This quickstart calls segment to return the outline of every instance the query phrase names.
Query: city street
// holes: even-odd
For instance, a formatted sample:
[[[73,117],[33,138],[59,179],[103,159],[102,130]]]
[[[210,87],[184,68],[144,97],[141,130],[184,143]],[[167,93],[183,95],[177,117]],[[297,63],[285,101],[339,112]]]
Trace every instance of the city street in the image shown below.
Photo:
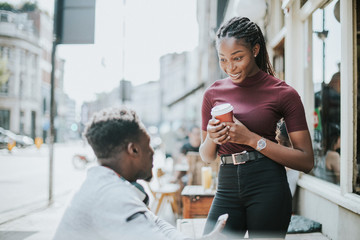
[[[21,149],[14,149],[10,154],[7,149],[0,150],[0,187],[1,191],[0,206],[0,224],[19,217],[30,212],[48,205],[49,177],[49,153],[47,145],[45,144],[39,149],[33,147]],[[75,153],[80,153],[91,157],[92,151],[88,146],[83,146],[82,141],[63,144],[55,144],[54,152],[53,196],[55,199],[65,195],[69,195],[84,179],[86,172],[85,170],[76,170],[72,164],[72,158]]]

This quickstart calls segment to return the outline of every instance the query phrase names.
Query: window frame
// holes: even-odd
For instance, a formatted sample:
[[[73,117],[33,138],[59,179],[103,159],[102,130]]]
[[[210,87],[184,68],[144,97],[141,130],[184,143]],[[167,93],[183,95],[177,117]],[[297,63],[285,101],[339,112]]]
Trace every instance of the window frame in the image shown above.
[[[340,69],[341,77],[341,110],[340,114],[341,138],[341,147],[340,186],[325,181],[316,177],[304,173],[299,180],[298,185],[303,188],[355,213],[360,214],[360,195],[354,193],[356,181],[354,171],[356,168],[356,115],[357,73],[356,60],[357,62],[356,48],[347,46],[355,46],[356,40],[356,19],[354,18],[355,12],[355,0],[351,1],[340,1],[341,31],[341,65]],[[302,30],[304,34],[303,51],[307,52],[308,47],[311,43],[312,29],[311,15],[316,9],[329,3],[329,1],[323,0],[308,0],[301,9],[299,5],[298,19],[302,22]],[[310,130],[313,126],[313,120],[312,116],[314,109],[314,102],[313,97],[314,95],[312,83],[312,62],[306,62],[309,53],[303,54],[304,60],[302,65],[305,82],[300,87],[298,82],[296,86],[309,90],[303,92],[303,97],[305,108],[308,108],[306,112]]]

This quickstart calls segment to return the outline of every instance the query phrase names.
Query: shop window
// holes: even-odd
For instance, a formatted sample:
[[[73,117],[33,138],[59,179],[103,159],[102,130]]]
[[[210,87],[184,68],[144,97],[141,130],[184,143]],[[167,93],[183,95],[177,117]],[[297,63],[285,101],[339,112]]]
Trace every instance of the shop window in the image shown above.
[[[315,100],[314,123],[314,136],[313,141],[315,157],[315,165],[312,174],[324,180],[335,184],[339,184],[340,178],[340,88],[340,72],[341,50],[341,33],[340,22],[337,13],[338,1],[333,1],[322,9],[318,9],[312,15],[312,26],[313,34],[312,38],[313,68],[313,72],[312,77],[314,85]]]

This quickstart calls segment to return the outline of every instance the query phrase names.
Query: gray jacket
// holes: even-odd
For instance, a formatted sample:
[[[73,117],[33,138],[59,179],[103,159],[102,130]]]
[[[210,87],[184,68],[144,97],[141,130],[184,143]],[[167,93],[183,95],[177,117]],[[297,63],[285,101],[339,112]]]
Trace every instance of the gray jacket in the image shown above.
[[[154,215],[143,202],[146,195],[141,191],[126,180],[119,178],[113,170],[100,166],[89,168],[85,181],[73,198],[70,204],[66,210],[55,234],[54,240],[68,240],[111,239],[158,239],[190,239],[176,230],[172,225]]]

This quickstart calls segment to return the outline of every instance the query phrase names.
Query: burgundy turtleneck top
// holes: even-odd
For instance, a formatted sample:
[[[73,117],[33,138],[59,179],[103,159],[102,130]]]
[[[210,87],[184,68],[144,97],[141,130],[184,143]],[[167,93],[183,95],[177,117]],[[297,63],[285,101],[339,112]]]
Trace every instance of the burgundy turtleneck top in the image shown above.
[[[237,84],[233,83],[231,79],[227,78],[215,81],[204,93],[202,107],[202,130],[206,131],[208,122],[212,117],[210,113],[212,108],[217,105],[225,103],[231,103],[234,108],[234,117],[243,123],[250,131],[254,132],[263,137],[272,141],[276,142],[275,138],[276,124],[283,117],[287,127],[288,132],[300,131],[308,129],[303,105],[299,96],[295,89],[294,89],[283,81],[276,78],[260,70],[255,75],[245,78],[241,83]],[[254,149],[248,146],[232,143],[228,143],[218,146],[218,155],[236,153],[244,150],[253,151]]]

